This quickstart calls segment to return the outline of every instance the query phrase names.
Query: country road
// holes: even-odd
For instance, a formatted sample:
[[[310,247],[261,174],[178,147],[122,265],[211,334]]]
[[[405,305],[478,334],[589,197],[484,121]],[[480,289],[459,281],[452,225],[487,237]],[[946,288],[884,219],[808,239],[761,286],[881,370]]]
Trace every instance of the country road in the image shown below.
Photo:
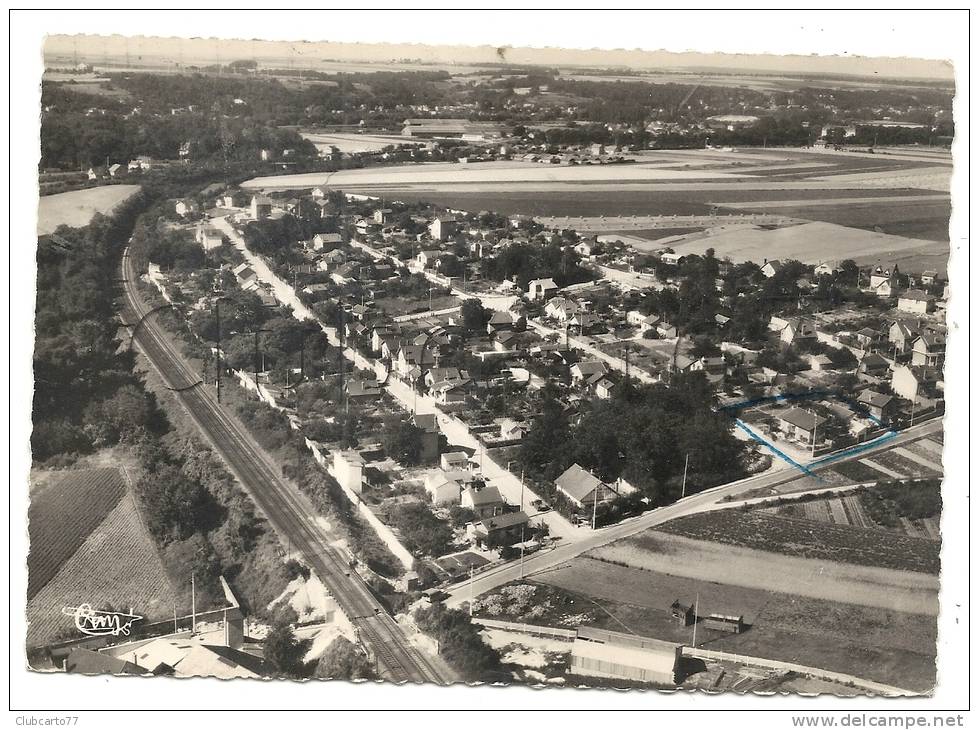
[[[138,276],[127,249],[123,256],[122,271],[125,288],[123,319],[131,328],[135,344],[150,361],[170,388],[182,388],[174,393],[199,428],[279,534],[286,537],[326,586],[374,656],[380,675],[393,682],[433,682],[447,684],[456,680],[439,662],[428,658],[408,640],[401,627],[383,608],[357,573],[349,568],[347,556],[334,546],[335,535],[324,529],[316,517],[316,511],[303,494],[280,478],[277,468],[234,415],[226,411],[203,385],[185,389],[185,385],[200,380],[197,375],[163,335],[152,318],[144,318],[148,310],[135,288]]]

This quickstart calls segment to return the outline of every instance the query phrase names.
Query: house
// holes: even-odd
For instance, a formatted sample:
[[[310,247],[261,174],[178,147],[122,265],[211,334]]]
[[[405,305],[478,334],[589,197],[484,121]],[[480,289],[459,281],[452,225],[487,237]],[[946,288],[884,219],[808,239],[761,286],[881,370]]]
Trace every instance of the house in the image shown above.
[[[125,174],[126,170],[120,163],[115,163],[108,167],[108,172],[111,178],[121,177]]]
[[[604,144],[598,143],[593,143],[590,148],[590,152],[592,156],[601,156],[605,154],[605,148]]]
[[[892,375],[890,384],[893,391],[902,398],[916,403],[926,383],[936,383],[940,377],[940,371],[921,367],[901,366],[895,367]]]
[[[659,337],[663,339],[672,339],[677,337],[678,331],[676,327],[665,321],[661,321],[656,326],[656,332]]]
[[[334,272],[347,262],[345,253],[339,250],[333,250],[321,255],[317,257],[316,262],[317,268],[321,271]]]
[[[626,320],[627,324],[645,329],[656,325],[659,321],[659,316],[654,314],[646,315],[638,310],[631,310],[626,313]]]
[[[361,494],[363,486],[363,476],[364,460],[358,452],[353,450],[333,451],[333,475],[342,488]]]
[[[600,360],[591,360],[578,362],[571,367],[571,376],[573,382],[591,385],[597,382],[609,372],[606,363]]]
[[[357,379],[347,380],[345,387],[348,400],[357,403],[363,403],[376,401],[382,396],[382,390],[376,380]]]
[[[332,249],[344,243],[341,233],[318,233],[312,237],[312,250],[319,251]],[[342,251],[336,251],[343,256],[344,261],[339,262],[342,263],[346,260]]]
[[[480,489],[469,487],[462,492],[460,503],[462,507],[472,510],[475,514],[477,519],[481,520],[495,516],[503,513],[506,503],[498,489],[491,486],[487,486]]]
[[[459,385],[465,385],[469,383],[470,379],[467,371],[454,367],[435,367],[427,370],[424,379],[425,384],[428,388],[432,388],[440,383],[447,382]]]
[[[589,627],[578,626],[572,648],[569,672],[576,675],[619,679],[665,686],[674,686],[678,683],[681,659],[682,645],[665,641]]]
[[[240,287],[246,291],[250,291],[259,288],[260,284],[257,275],[248,263],[241,263],[232,270]]]
[[[856,331],[853,336],[859,348],[865,351],[872,351],[877,349],[882,343],[884,339],[884,333],[869,327],[864,327]]]
[[[805,341],[812,341],[817,339],[817,332],[815,326],[809,321],[802,318],[793,318],[785,321],[785,326],[779,330],[779,336],[781,341],[787,344],[795,344]]]
[[[150,674],[149,670],[143,668],[129,661],[82,647],[74,647],[63,661],[62,668],[67,673],[71,673],[88,675],[105,674],[121,675],[122,674],[135,675]]]
[[[513,318],[509,312],[494,311],[491,315],[487,323],[487,333],[492,334],[495,332],[512,330],[514,326],[514,322]]]
[[[255,220],[262,220],[270,217],[272,212],[272,201],[267,197],[263,195],[254,195],[251,200],[250,205],[250,217]]]
[[[428,269],[434,267],[439,257],[443,255],[442,251],[437,249],[421,250],[416,256],[416,262],[423,268]]]
[[[677,266],[681,263],[684,257],[682,255],[671,252],[665,252],[660,254],[660,261],[665,264]]]
[[[869,291],[874,294],[880,297],[889,297],[896,293],[897,287],[897,278],[901,272],[896,264],[887,265],[877,264],[870,270],[869,285]]]
[[[459,504],[464,487],[460,481],[453,479],[444,468],[435,470],[426,475],[424,486],[425,490],[429,495],[434,505],[439,506],[454,504]]]
[[[469,458],[468,453],[461,451],[443,453],[440,458],[440,466],[443,471],[466,470],[469,468]]]
[[[616,384],[612,381],[606,378],[603,378],[595,384],[595,396],[601,399],[609,399],[612,397]]]
[[[888,341],[896,354],[902,354],[910,350],[913,342],[919,335],[920,333],[917,327],[901,321],[895,321],[891,325],[888,331]]]
[[[761,272],[766,278],[770,278],[776,275],[784,266],[782,262],[776,259],[766,261],[761,268]]]
[[[824,354],[818,354],[814,355],[810,354],[808,358],[810,369],[816,371],[824,371],[833,369],[833,364],[830,358]]]
[[[815,443],[816,433],[819,427],[827,423],[828,419],[799,407],[792,407],[781,413],[777,417],[781,431],[790,438],[794,438],[807,444]]]
[[[440,433],[436,414],[416,414],[412,415],[412,424],[422,431],[422,445],[420,459],[423,463],[428,463],[436,461],[439,456],[439,437]]]
[[[390,208],[386,208],[374,210],[373,217],[374,222],[379,225],[383,225],[390,222],[393,212]]]
[[[196,202],[188,199],[180,199],[175,204],[175,212],[182,217],[187,217],[195,214],[199,211],[199,207]]]
[[[196,238],[205,251],[213,250],[223,245],[224,239],[222,234],[219,229],[211,226],[205,226],[203,225],[198,227],[196,234]]]
[[[921,290],[915,289],[910,289],[899,295],[897,307],[899,311],[915,314],[926,314],[934,308],[934,297]]]
[[[946,339],[944,333],[932,331],[922,333],[912,344],[912,365],[934,368],[942,368],[945,359]]]
[[[814,276],[827,275],[831,275],[835,274],[841,270],[839,262],[835,261],[824,261],[817,264],[814,268]]]
[[[461,384],[447,381],[441,381],[433,385],[429,390],[430,394],[439,405],[451,405],[465,402],[466,398],[466,389]]]
[[[493,346],[495,351],[500,352],[512,352],[520,342],[520,337],[517,333],[510,331],[500,331],[493,334]]]
[[[448,240],[456,234],[457,222],[455,218],[450,216],[439,216],[430,224],[429,229],[431,237],[435,240],[440,242]]]
[[[522,511],[500,514],[477,521],[468,526],[467,530],[471,538],[479,544],[489,547],[493,547],[512,544],[520,541],[529,522],[528,516]]]
[[[313,199],[317,200],[321,200],[325,199],[328,195],[328,191],[321,187],[317,187],[312,190],[310,194]]]
[[[938,276],[937,272],[932,270],[922,272],[920,277],[920,281],[921,285],[926,286],[931,286],[935,284],[938,280]]]
[[[898,403],[893,396],[867,389],[863,391],[860,395],[857,401],[861,406],[867,410],[871,417],[881,424],[887,424],[896,412]]]
[[[874,352],[867,352],[860,358],[857,370],[860,374],[877,377],[884,374],[889,370],[890,364],[884,357]]]
[[[530,429],[526,423],[512,419],[502,419],[500,422],[500,439],[508,442],[520,441],[526,436]]]
[[[580,508],[591,506],[597,502],[609,501],[616,496],[613,488],[606,484],[576,463],[570,467],[555,480],[555,486],[558,492],[564,495],[571,503]]]
[[[551,277],[543,279],[537,279],[529,281],[528,291],[528,295],[531,300],[545,300],[556,293],[559,288]]]
[[[548,301],[545,307],[544,312],[546,316],[559,322],[567,322],[579,311],[579,307],[577,303],[564,297],[554,297]]]
[[[597,326],[599,322],[598,316],[592,313],[583,312],[579,311],[570,319],[569,324],[571,327],[576,328],[583,334]]]
[[[574,250],[582,256],[588,258],[590,258],[596,250],[598,250],[599,246],[596,241],[592,240],[590,241],[583,241],[574,246]]]

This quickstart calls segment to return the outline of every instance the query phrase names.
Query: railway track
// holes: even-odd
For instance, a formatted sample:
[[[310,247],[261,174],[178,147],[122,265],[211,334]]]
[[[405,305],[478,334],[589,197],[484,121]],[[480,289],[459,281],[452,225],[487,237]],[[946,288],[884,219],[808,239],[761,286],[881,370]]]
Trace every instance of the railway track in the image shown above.
[[[379,603],[359,575],[349,569],[345,555],[333,545],[316,521],[314,509],[302,496],[279,477],[276,467],[242,426],[220,406],[205,387],[184,387],[201,379],[171,346],[153,321],[147,318],[133,334],[136,343],[185,407],[192,418],[278,532],[300,551],[311,570],[318,575],[357,630],[374,658],[379,675],[394,682],[430,682],[448,684],[455,681],[410,643],[401,628]],[[125,321],[135,323],[149,311],[138,295],[134,283],[139,279],[127,248],[123,255],[122,268],[125,295],[123,312]]]

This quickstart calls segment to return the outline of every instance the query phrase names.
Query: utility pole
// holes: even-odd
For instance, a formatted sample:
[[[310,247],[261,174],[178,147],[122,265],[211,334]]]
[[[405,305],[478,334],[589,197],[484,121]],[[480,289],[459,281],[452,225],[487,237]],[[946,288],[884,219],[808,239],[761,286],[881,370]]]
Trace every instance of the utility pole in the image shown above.
[[[192,591],[192,634],[196,634],[196,598],[195,577],[192,571],[191,585]]]
[[[469,572],[469,612],[470,618],[473,614],[473,602],[474,598],[473,585],[473,567],[471,564]]]
[[[687,479],[689,460],[689,452],[687,452],[685,459],[685,464],[683,474],[682,484],[681,491],[681,499],[685,497],[685,492]]]
[[[524,564],[525,542],[525,525],[521,525],[521,542],[520,563],[519,576],[521,580],[524,575]]]
[[[696,638],[697,628],[697,624],[699,620],[699,592],[696,597],[694,612],[693,635],[692,645],[695,649],[697,645]]]
[[[270,331],[266,329],[258,328],[253,331],[254,337],[254,373],[256,392],[260,399],[261,395],[259,381],[259,334]],[[263,361],[264,359],[264,352],[263,354]]]
[[[220,405],[221,399],[221,338],[220,315],[220,298],[215,303],[216,324],[217,336],[216,363],[217,396],[217,400]]]
[[[593,508],[592,529],[595,530],[597,522],[597,512],[598,494],[602,484],[599,484],[594,491]]]

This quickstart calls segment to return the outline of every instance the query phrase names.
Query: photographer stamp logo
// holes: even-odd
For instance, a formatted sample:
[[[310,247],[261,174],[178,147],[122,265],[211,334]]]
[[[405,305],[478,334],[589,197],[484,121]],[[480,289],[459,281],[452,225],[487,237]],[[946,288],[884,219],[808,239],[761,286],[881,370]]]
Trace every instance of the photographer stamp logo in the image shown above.
[[[76,628],[82,633],[89,636],[129,636],[132,624],[143,619],[143,616],[122,612],[112,612],[93,609],[90,604],[85,603],[75,607],[65,607],[61,610],[63,614],[74,618]]]

